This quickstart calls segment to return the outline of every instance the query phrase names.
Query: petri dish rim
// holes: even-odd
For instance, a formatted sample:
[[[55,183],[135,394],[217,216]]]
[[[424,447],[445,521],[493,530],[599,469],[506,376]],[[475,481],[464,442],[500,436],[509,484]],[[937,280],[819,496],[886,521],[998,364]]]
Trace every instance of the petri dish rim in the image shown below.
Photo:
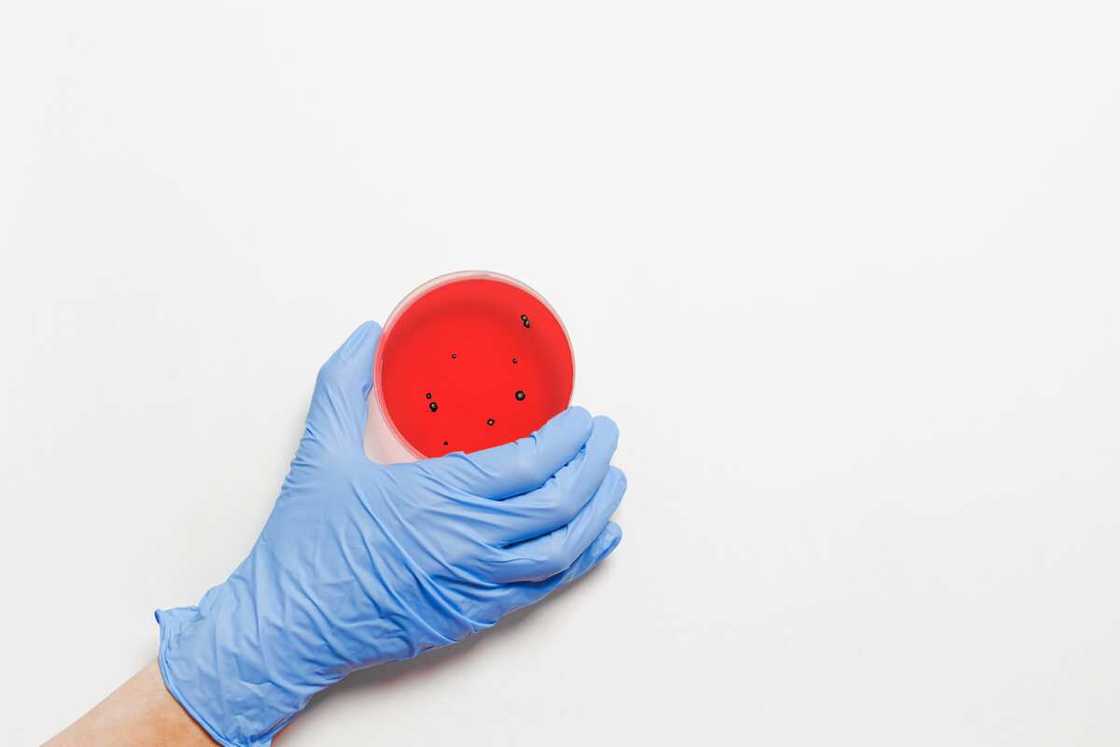
[[[541,303],[557,322],[563,335],[572,365],[572,390],[568,395],[567,405],[570,406],[576,382],[576,362],[570,336],[562,318],[543,296],[525,283],[505,274],[483,270],[463,270],[444,274],[433,278],[416,287],[399,302],[390,313],[383,328],[375,356],[373,371],[374,388],[381,417],[396,441],[416,460],[431,458],[419,450],[400,432],[388,408],[381,385],[382,375],[384,343],[389,337],[398,321],[416,301],[437,288],[460,281],[483,279],[504,283],[525,292]]]

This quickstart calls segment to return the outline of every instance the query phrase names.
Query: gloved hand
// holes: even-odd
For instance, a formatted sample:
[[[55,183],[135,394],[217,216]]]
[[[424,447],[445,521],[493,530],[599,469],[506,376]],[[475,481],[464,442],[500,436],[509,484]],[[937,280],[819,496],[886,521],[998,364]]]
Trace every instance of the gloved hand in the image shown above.
[[[265,745],[317,693],[359,668],[415,656],[430,648],[452,644],[582,576],[615,549],[622,532],[610,519],[627,487],[623,474],[609,464],[619,436],[613,421],[573,407],[558,415],[531,437],[474,454],[456,453],[410,464],[381,466],[366,459],[363,442],[373,356],[381,328],[369,321],[358,328],[320,370],[302,440],[271,515],[250,554],[226,582],[209,590],[197,606],[157,611],[161,637],[159,663],[166,687],[191,715],[222,745]]]

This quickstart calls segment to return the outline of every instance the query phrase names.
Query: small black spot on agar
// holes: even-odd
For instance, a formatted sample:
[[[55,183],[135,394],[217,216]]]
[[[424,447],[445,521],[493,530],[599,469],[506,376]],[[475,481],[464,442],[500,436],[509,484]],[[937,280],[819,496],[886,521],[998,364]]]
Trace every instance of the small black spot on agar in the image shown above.
[[[524,318],[523,320],[522,318],[522,323],[525,328],[530,328],[531,324],[528,318]]]
[[[433,401],[434,402],[430,402],[428,406],[430,411],[434,413],[438,410],[438,405],[437,403]]]
[[[521,401],[525,400],[525,392],[522,390],[517,390],[515,393],[516,400]]]
[[[526,314],[522,314],[521,313],[520,318],[523,322],[528,321],[528,317]]]
[[[444,440],[442,443],[443,446],[447,446],[448,445],[448,441]]]
[[[518,362],[518,358],[517,357],[513,357],[512,359],[512,363],[515,364],[519,363]]]
[[[452,359],[456,359],[457,357],[457,353],[451,353],[451,357]]]
[[[429,392],[425,394],[425,398],[430,400],[432,398],[432,394]]]
[[[487,426],[492,426],[495,424],[495,420],[493,418],[489,418],[486,422]]]

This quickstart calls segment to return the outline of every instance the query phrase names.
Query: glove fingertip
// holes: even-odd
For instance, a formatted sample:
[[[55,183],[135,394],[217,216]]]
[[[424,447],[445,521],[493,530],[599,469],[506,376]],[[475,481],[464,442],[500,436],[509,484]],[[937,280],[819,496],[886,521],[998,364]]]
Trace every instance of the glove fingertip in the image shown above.
[[[560,433],[567,434],[580,434],[585,441],[592,429],[593,419],[589,411],[580,405],[573,405],[561,412],[542,428],[542,432],[554,429]]]
[[[602,546],[599,558],[601,560],[607,557],[615,550],[622,540],[623,532],[620,525],[612,521],[607,524],[599,540]]]
[[[344,360],[348,359],[358,350],[366,345],[371,339],[375,340],[379,337],[382,330],[380,325],[376,321],[369,320],[362,323],[348,338],[340,350],[340,357]]]
[[[628,486],[628,479],[624,471],[617,466],[611,465],[608,470],[608,476],[615,481],[616,490],[621,493],[625,492]]]
[[[611,442],[616,444],[619,437],[619,428],[616,422],[608,416],[604,415],[597,415],[592,419],[593,427],[597,430],[602,432],[607,436]]]

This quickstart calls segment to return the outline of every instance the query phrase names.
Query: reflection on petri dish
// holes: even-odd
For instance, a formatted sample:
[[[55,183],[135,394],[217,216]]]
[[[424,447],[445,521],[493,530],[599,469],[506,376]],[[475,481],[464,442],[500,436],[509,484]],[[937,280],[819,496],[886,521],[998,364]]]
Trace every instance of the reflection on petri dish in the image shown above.
[[[439,277],[421,286],[404,299],[386,322],[374,364],[375,396],[371,405],[372,456],[386,462],[438,456],[451,451],[476,451],[526,436],[569,405],[574,382],[574,365],[571,344],[561,321],[544,299],[519,281],[496,273],[466,272]]]

